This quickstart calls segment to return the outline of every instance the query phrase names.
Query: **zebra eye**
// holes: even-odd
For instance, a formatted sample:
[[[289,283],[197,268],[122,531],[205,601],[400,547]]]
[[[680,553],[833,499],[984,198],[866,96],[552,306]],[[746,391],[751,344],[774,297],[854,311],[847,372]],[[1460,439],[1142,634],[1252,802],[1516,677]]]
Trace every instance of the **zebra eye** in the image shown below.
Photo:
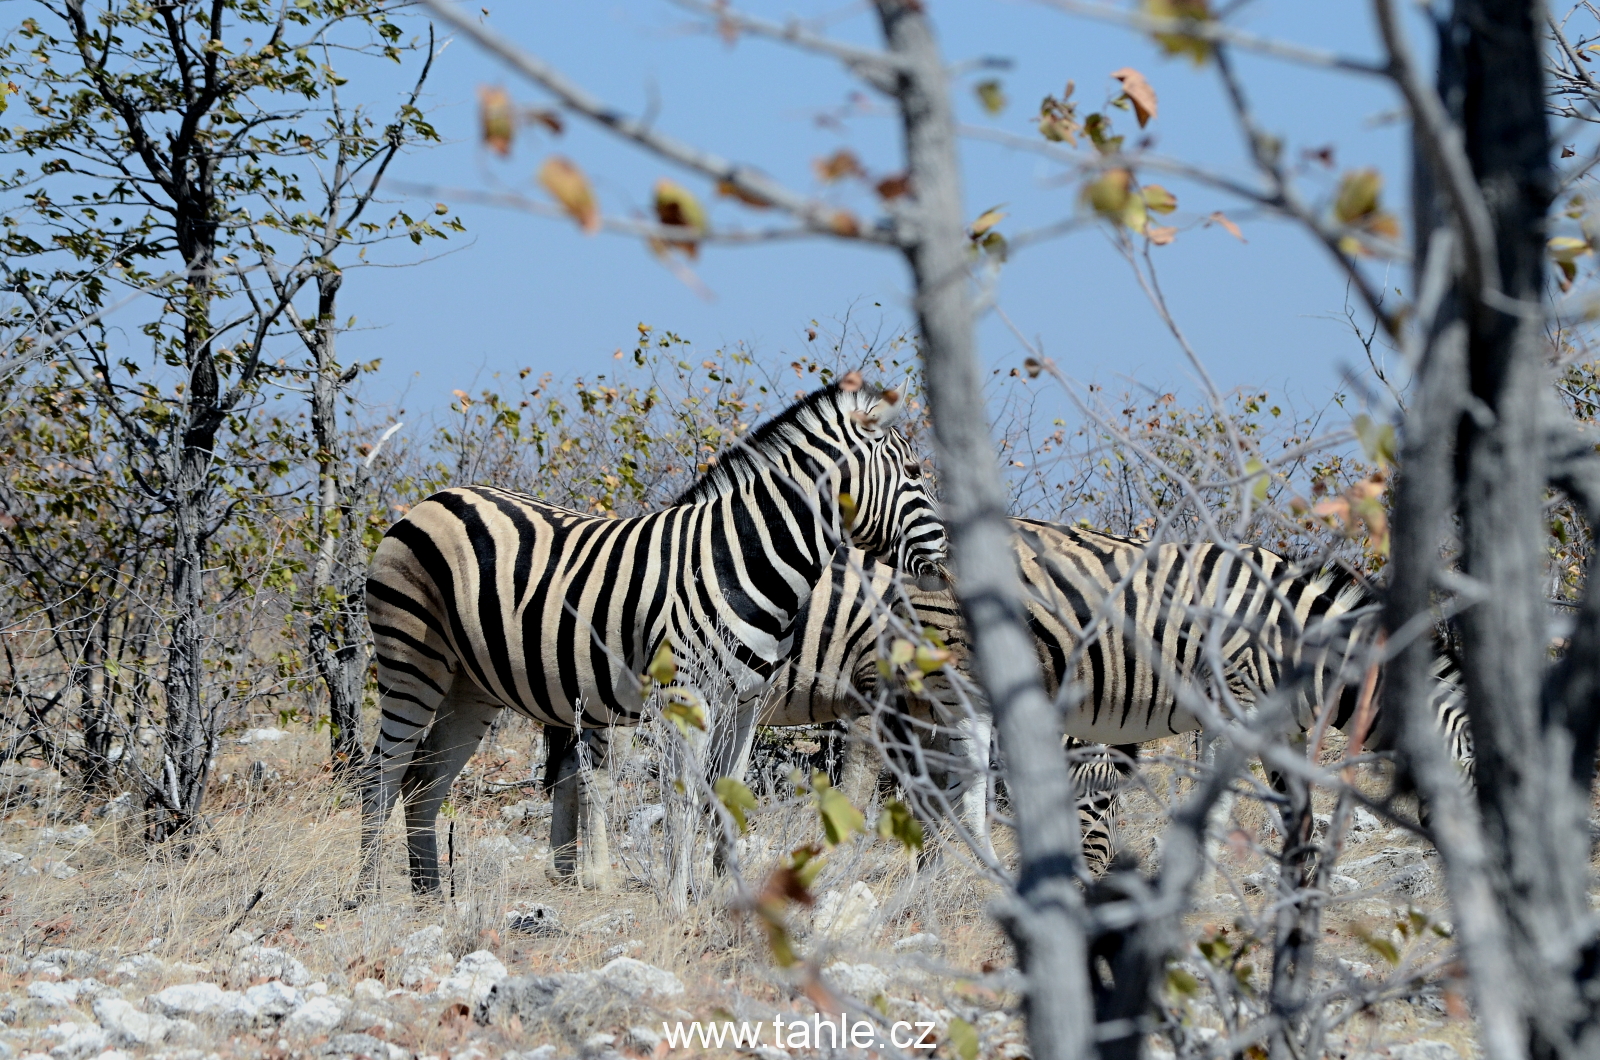
[[[919,461],[912,460],[907,460],[905,464],[905,472],[909,478],[915,480],[920,478],[922,474],[922,467]]]

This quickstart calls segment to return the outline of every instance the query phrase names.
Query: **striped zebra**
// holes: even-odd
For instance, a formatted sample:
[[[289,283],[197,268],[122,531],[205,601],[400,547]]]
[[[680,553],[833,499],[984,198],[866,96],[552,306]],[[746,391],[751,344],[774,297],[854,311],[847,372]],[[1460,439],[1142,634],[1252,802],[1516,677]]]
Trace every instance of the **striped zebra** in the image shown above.
[[[1215,672],[1241,706],[1249,707],[1301,668],[1305,676],[1291,706],[1294,724],[1302,734],[1317,726],[1323,703],[1336,702],[1329,723],[1345,731],[1358,724],[1368,738],[1385,733],[1373,711],[1358,720],[1364,654],[1379,621],[1374,599],[1357,578],[1339,569],[1305,570],[1267,548],[1172,543],[1155,546],[1068,525],[1016,518],[1018,562],[1028,595],[1029,619],[1048,687],[1063,707],[1063,731],[1073,755],[1084,830],[1102,865],[1111,853],[1105,827],[1112,793],[1127,780],[1138,744],[1203,729],[1192,694]],[[953,594],[898,585],[887,567],[857,559],[836,565],[797,624],[794,649],[775,679],[760,721],[769,725],[811,724],[859,715],[877,694],[878,664],[897,606],[906,630],[931,625],[962,656],[965,638]],[[1472,749],[1455,668],[1442,653],[1435,660],[1435,708],[1456,760],[1470,769]],[[966,754],[968,776],[987,773],[989,732],[982,716],[955,712],[957,755]],[[986,791],[967,785],[960,815],[973,836],[984,836]],[[1085,744],[1113,744],[1121,754],[1095,753]]]
[[[852,373],[785,410],[737,444],[673,504],[649,515],[621,519],[583,514],[489,485],[447,489],[418,504],[384,535],[370,566],[366,603],[375,639],[381,725],[363,794],[362,892],[375,887],[380,835],[398,796],[404,796],[411,883],[420,893],[438,890],[439,876],[435,818],[452,782],[500,710],[507,707],[554,728],[585,729],[639,721],[646,692],[639,677],[665,643],[680,657],[715,657],[721,670],[738,675],[733,758],[741,772],[754,726],[754,705],[772,669],[790,652],[791,628],[844,540],[915,575],[932,575],[943,561],[947,542],[916,459],[894,424],[904,408],[897,391],[867,386]]]

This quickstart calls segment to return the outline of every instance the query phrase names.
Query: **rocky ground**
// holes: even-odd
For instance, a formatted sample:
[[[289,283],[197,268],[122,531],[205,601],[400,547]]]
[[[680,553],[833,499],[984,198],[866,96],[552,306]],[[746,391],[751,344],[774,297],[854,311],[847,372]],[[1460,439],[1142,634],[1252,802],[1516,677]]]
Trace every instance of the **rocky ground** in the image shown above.
[[[749,1055],[887,1055],[1006,1058],[1026,1056],[1010,949],[986,911],[996,888],[951,846],[919,865],[892,843],[864,836],[834,850],[814,885],[816,905],[787,912],[801,965],[777,968],[767,938],[730,885],[701,883],[685,912],[671,913],[654,885],[660,815],[647,790],[619,786],[614,834],[618,888],[606,894],[551,884],[545,835],[550,804],[530,785],[495,778],[527,776],[539,755],[528,734],[507,733],[465,776],[442,824],[455,855],[447,895],[431,901],[406,894],[398,841],[384,870],[392,889],[354,911],[343,908],[354,866],[356,808],[322,770],[316,733],[253,734],[234,740],[219,763],[211,833],[183,858],[150,851],[131,830],[129,799],[115,796],[92,803],[67,797],[42,763],[13,769],[0,839],[0,1060],[191,1060],[344,1056],[470,1060]],[[1470,1060],[1475,1054],[1466,1004],[1449,979],[1450,946],[1436,857],[1421,841],[1361,810],[1349,815],[1338,870],[1330,882],[1317,982],[1329,1056],[1358,1060]],[[1191,921],[1195,945],[1169,978],[1168,999],[1184,1030],[1149,1040],[1151,1060],[1213,1056],[1260,1008],[1253,984],[1266,980],[1271,952],[1260,942],[1276,899],[1276,879],[1262,853],[1276,844],[1260,804],[1239,802],[1222,831],[1218,866]],[[758,891],[778,855],[816,836],[815,812],[799,800],[761,812],[743,848],[747,886]],[[1127,847],[1153,860],[1162,816],[1160,766],[1146,788],[1126,798],[1121,835]],[[875,1039],[867,1050],[816,1049],[820,1025],[798,1042],[792,1026],[819,1011],[869,1023]],[[758,1046],[684,1041],[668,1030],[763,1023]],[[895,1021],[927,1025],[930,1049],[893,1049],[883,1041]]]

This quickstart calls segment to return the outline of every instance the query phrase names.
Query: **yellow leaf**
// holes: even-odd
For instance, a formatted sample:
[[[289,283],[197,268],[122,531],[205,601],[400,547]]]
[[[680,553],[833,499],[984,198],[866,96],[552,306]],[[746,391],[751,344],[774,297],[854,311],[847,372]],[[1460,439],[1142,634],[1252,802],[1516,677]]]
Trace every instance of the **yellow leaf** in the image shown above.
[[[1157,100],[1156,93],[1141,73],[1130,67],[1125,67],[1113,72],[1110,76],[1122,83],[1125,95],[1134,108],[1138,124],[1142,129],[1157,113]]]
[[[508,92],[502,87],[481,86],[478,90],[480,109],[481,141],[503,158],[509,156],[514,136],[515,118],[512,102]]]
[[[977,1030],[973,1025],[958,1017],[952,1017],[948,1024],[948,1031],[951,1053],[960,1060],[976,1060],[979,1049],[979,1038]]]
[[[1375,168],[1367,168],[1343,174],[1334,205],[1334,215],[1339,222],[1348,225],[1357,224],[1377,211],[1383,182],[1381,174]]]
[[[982,212],[969,228],[969,234],[974,240],[981,237],[1008,215],[998,206]]]
[[[585,233],[593,234],[600,229],[600,214],[589,180],[573,162],[561,156],[551,156],[542,165],[537,175],[538,181],[578,224]]]
[[[695,234],[704,232],[706,221],[704,209],[692,193],[680,185],[663,177],[657,181],[654,191],[654,207],[658,221],[665,226],[684,228]],[[694,241],[666,243],[670,248],[683,250],[690,259],[697,258],[698,246]]]
[[[1211,21],[1213,17],[1206,0],[1144,0],[1145,13],[1153,18],[1189,20],[1200,23]],[[1203,63],[1210,57],[1211,45],[1205,39],[1186,33],[1155,33],[1154,38],[1168,55],[1188,54],[1197,66]]]
[[[848,530],[854,528],[858,513],[857,506],[852,496],[848,493],[840,493],[838,501],[844,527]]]
[[[673,681],[676,675],[676,664],[670,643],[664,639],[646,670],[648,677],[661,685],[668,685]]]
[[[919,644],[916,649],[913,661],[918,670],[925,674],[937,671],[950,661],[952,653],[945,649],[941,649],[927,644]]]
[[[1174,195],[1162,186],[1157,184],[1143,186],[1142,193],[1147,208],[1151,211],[1162,214],[1173,213],[1177,207],[1177,201]]]
[[[1263,502],[1267,499],[1271,483],[1270,478],[1266,473],[1266,467],[1258,458],[1252,458],[1245,463],[1245,471],[1247,476],[1257,476],[1251,484],[1251,492],[1256,501]]]
[[[1096,212],[1107,218],[1120,219],[1132,195],[1130,189],[1132,175],[1127,169],[1109,169],[1085,188],[1085,198]]]
[[[1068,142],[1071,146],[1076,146],[1076,135],[1083,129],[1076,117],[1076,105],[1069,101],[1076,85],[1069,80],[1061,98],[1046,96],[1039,107],[1038,128],[1043,137],[1052,142]]]
[[[1557,236],[1549,239],[1547,245],[1548,252],[1555,261],[1563,263],[1573,263],[1576,259],[1592,252],[1592,248],[1586,240],[1565,236]]]
[[[662,714],[677,727],[681,734],[687,739],[690,727],[703,731],[707,730],[705,711],[696,694],[690,690],[677,685],[663,690],[669,696],[669,700],[662,708]]]
[[[890,660],[893,665],[902,666],[912,661],[915,653],[915,648],[911,641],[903,638],[898,638],[892,642],[890,650]]]
[[[991,115],[999,115],[1008,103],[1000,81],[991,79],[982,82],[975,86],[975,92],[981,104],[986,112]]]

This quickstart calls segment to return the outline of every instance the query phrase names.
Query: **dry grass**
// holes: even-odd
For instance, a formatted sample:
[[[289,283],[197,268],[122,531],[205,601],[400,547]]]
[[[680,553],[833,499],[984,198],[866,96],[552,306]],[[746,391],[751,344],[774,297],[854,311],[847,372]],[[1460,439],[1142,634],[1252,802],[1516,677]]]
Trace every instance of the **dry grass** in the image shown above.
[[[23,990],[28,960],[58,947],[88,951],[107,962],[144,952],[165,961],[164,970],[137,983],[146,994],[176,981],[207,980],[234,987],[234,951],[247,940],[283,948],[337,994],[370,977],[401,988],[403,939],[426,926],[441,925],[450,955],[491,950],[514,976],[595,969],[621,953],[675,973],[687,989],[664,1010],[672,1018],[751,1018],[814,1012],[815,985],[806,968],[777,969],[758,921],[738,911],[739,889],[701,866],[699,887],[685,912],[673,914],[658,895],[664,874],[661,827],[638,829],[637,811],[662,798],[663,780],[651,773],[649,753],[622,756],[611,816],[619,886],[612,894],[586,891],[550,880],[545,796],[526,782],[542,759],[536,727],[513,719],[462,776],[440,828],[455,848],[445,896],[419,899],[408,892],[397,821],[388,845],[382,895],[350,911],[342,906],[354,879],[359,808],[323,768],[325,737],[299,729],[274,742],[226,741],[209,807],[208,828],[187,856],[143,846],[138,820],[48,789],[48,773],[13,770],[11,807],[0,829],[0,847],[26,856],[0,873],[0,929],[10,944],[10,990]],[[813,888],[821,896],[865,883],[877,905],[860,925],[832,935],[811,930],[811,912],[791,906],[789,920],[810,969],[870,962],[886,973],[880,996],[854,999],[900,1018],[964,1019],[982,1030],[983,1056],[1016,1056],[1022,1051],[1008,944],[985,910],[998,888],[951,844],[935,836],[921,866],[889,840],[860,838],[835,850]],[[1472,1056],[1471,1023],[1436,999],[1447,942],[1427,932],[1397,938],[1392,926],[1414,909],[1437,921],[1443,897],[1434,870],[1396,883],[1409,864],[1429,864],[1420,843],[1394,831],[1370,828],[1347,836],[1343,862],[1363,890],[1334,898],[1325,915],[1326,982],[1336,979],[1335,958],[1372,970],[1375,984],[1390,970],[1373,939],[1397,941],[1401,961],[1367,1007],[1355,1008],[1329,1033],[1329,1055],[1361,1056],[1423,1035]],[[390,999],[388,1037],[419,1053],[457,1054],[470,1045],[491,1056],[549,1041],[576,1052],[591,1033],[617,1033],[661,1013],[603,999],[544,1024],[483,1028],[450,1017],[440,1006],[400,995]],[[1222,931],[1262,936],[1273,894],[1249,885],[1275,842],[1265,807],[1243,797],[1233,804],[1215,876],[1190,922],[1196,940]],[[1141,771],[1142,786],[1124,799],[1120,842],[1150,860],[1190,742],[1175,739]],[[740,847],[745,886],[756,891],[785,852],[821,834],[807,799],[768,802]],[[507,915],[536,903],[554,910],[564,931],[539,937],[508,930]],[[1215,998],[1174,999],[1192,1029],[1224,1027]],[[1418,975],[1432,983],[1433,1002],[1386,999],[1416,992],[1407,982]],[[909,953],[893,945],[916,934],[937,936],[931,950]],[[244,1055],[273,1048],[246,1035],[221,1049]],[[1268,978],[1270,949],[1246,957],[1257,983]],[[77,872],[64,880],[53,875],[63,863]]]

